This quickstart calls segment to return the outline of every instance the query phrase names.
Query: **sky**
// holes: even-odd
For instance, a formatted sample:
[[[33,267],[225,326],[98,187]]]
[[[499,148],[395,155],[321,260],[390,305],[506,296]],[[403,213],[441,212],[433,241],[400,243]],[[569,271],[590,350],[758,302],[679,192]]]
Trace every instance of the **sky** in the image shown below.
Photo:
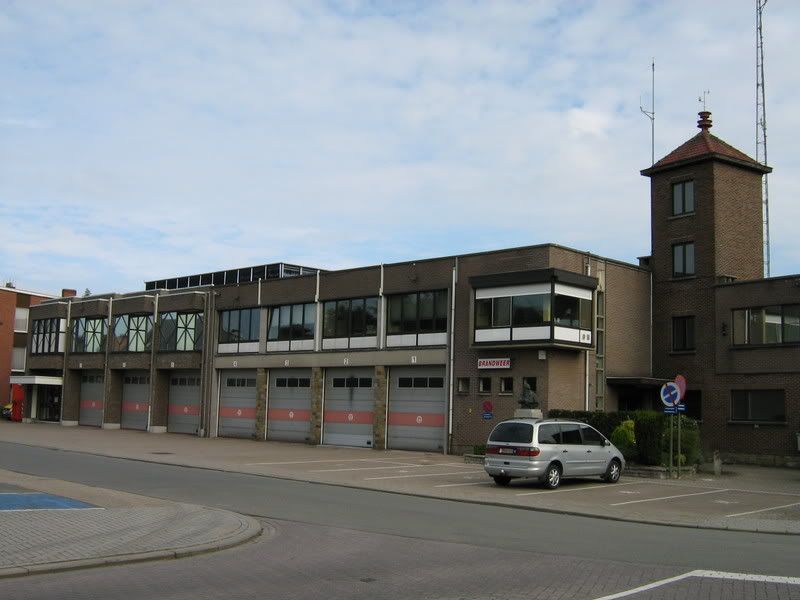
[[[650,123],[639,108],[651,106],[651,61],[655,61],[655,152],[657,160],[695,134],[699,97],[705,89],[716,135],[753,157],[756,151],[755,4],[753,0],[638,2],[617,0],[546,2],[325,1],[161,1],[0,0],[0,278],[21,288],[56,293],[65,287],[101,293],[138,291],[146,280],[275,262],[337,269],[552,242],[628,262],[649,253],[649,180],[638,173],[651,164]],[[799,2],[772,0],[764,11],[769,178],[773,276],[800,272],[800,203],[800,155],[795,142],[800,132],[798,48]]]

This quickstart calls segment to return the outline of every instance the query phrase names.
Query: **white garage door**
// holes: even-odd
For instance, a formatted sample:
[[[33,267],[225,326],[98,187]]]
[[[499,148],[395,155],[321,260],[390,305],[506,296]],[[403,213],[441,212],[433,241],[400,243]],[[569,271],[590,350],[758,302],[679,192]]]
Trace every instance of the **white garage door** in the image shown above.
[[[102,371],[88,371],[82,373],[81,378],[79,424],[98,427],[102,426],[104,401],[104,376]]]
[[[177,371],[170,373],[168,432],[196,434],[200,426],[200,414],[201,404],[200,385],[201,379],[199,370],[192,371]]]
[[[273,440],[308,442],[311,436],[311,369],[278,369],[270,371],[268,400],[269,404],[267,422],[267,438]]]
[[[256,370],[229,370],[221,372],[220,383],[220,402],[218,435],[225,437],[234,437],[253,438],[256,434],[256,405],[257,399]]]
[[[121,427],[125,429],[148,430],[150,398],[150,377],[147,371],[130,371],[123,374],[123,386]]]
[[[332,368],[326,370],[323,440],[324,444],[366,447],[372,447],[373,439],[374,405],[374,385],[373,378],[374,372],[373,368],[344,369]]]
[[[390,381],[388,427],[388,446],[393,449],[444,451],[445,435],[447,397],[444,383],[445,367],[393,367],[390,372]]]

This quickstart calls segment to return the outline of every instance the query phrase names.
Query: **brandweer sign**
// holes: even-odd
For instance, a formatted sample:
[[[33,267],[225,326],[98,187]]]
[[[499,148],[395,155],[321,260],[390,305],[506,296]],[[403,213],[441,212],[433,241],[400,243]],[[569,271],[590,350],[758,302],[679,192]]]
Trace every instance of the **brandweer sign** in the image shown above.
[[[511,369],[511,358],[486,358],[484,359],[478,359],[478,369]]]

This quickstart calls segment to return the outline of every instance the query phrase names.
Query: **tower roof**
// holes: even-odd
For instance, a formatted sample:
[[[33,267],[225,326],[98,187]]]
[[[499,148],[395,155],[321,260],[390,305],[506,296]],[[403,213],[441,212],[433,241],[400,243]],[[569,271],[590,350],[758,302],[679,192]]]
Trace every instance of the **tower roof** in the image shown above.
[[[701,129],[699,133],[675,149],[650,167],[641,171],[642,175],[649,176],[656,173],[694,163],[713,159],[763,173],[771,172],[772,168],[757,161],[709,132],[712,126],[711,115],[710,111],[701,111],[697,126]]]

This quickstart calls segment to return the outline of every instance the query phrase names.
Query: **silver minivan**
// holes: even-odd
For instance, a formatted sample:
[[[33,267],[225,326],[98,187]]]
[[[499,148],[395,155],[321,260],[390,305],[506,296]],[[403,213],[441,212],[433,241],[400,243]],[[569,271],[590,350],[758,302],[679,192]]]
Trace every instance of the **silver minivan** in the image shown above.
[[[514,419],[500,422],[492,431],[487,442],[484,464],[485,470],[499,486],[507,486],[513,478],[536,478],[549,489],[558,488],[562,478],[600,476],[605,482],[616,483],[625,467],[625,460],[619,450],[606,438],[594,428],[579,421],[559,419]]]

